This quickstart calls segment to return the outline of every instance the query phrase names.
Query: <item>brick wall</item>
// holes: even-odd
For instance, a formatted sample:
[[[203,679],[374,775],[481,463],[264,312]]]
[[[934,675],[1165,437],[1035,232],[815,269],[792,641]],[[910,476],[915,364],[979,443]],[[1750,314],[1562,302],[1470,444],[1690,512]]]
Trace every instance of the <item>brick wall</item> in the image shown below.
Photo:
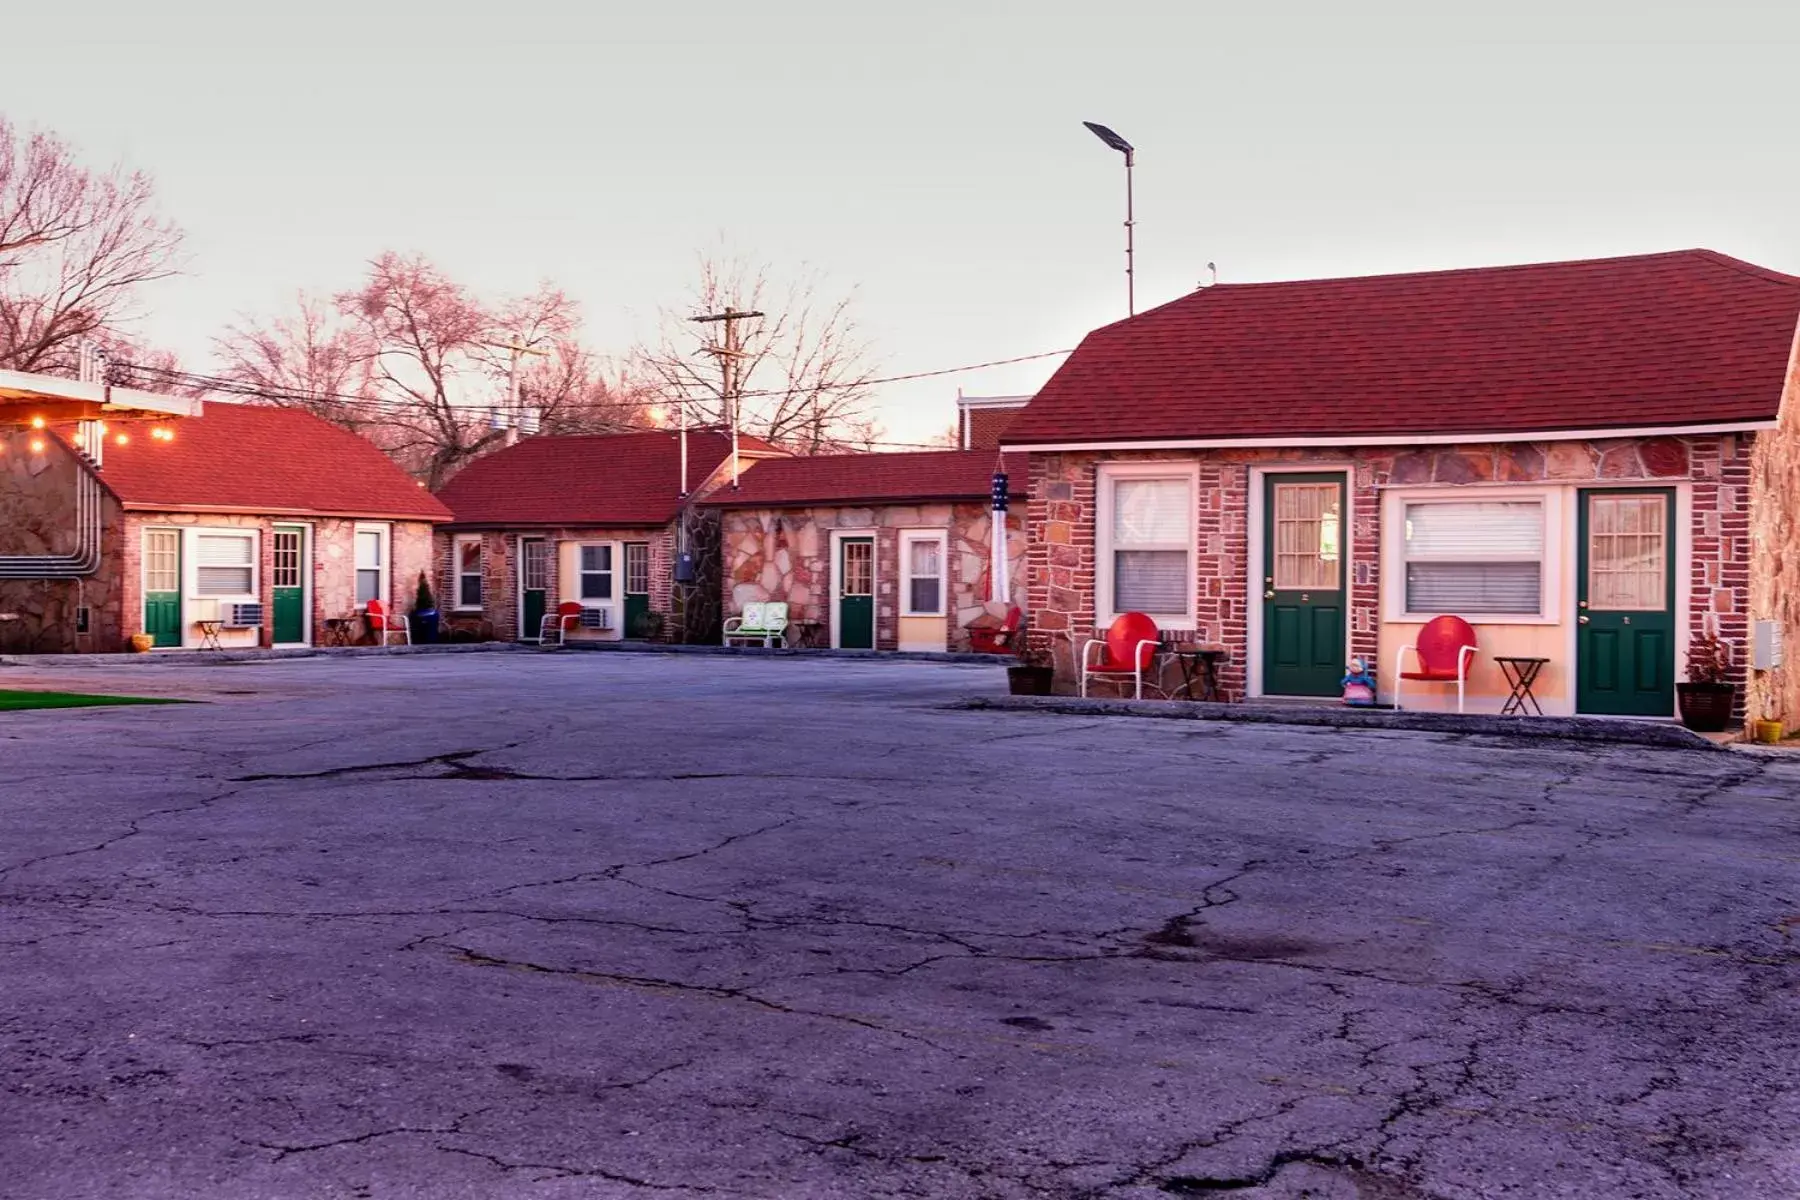
[[[1460,486],[1507,482],[1608,486],[1689,484],[1692,505],[1691,560],[1687,591],[1691,632],[1712,631],[1728,643],[1741,682],[1748,626],[1752,441],[1746,434],[1570,443],[1357,448],[1314,452],[1238,450],[1179,453],[1040,453],[1030,455],[1027,592],[1033,615],[1031,645],[1052,654],[1065,687],[1073,680],[1080,643],[1097,635],[1095,518],[1097,467],[1102,463],[1175,462],[1198,469],[1194,640],[1221,644],[1231,653],[1220,679],[1228,695],[1241,698],[1248,688],[1249,630],[1250,592],[1252,468],[1348,469],[1351,506],[1348,653],[1378,660],[1381,619],[1381,497],[1384,488],[1403,485]]]
[[[1800,726],[1800,342],[1797,338],[1776,429],[1759,436],[1753,452],[1750,483],[1751,581],[1748,618],[1772,621],[1782,631],[1785,665],[1775,670],[1750,672],[1749,717],[1782,719],[1791,731]]]
[[[553,611],[561,593],[560,564],[557,546],[563,542],[649,543],[649,610],[666,618],[660,640],[678,640],[672,616],[675,531],[672,525],[661,528],[629,529],[602,529],[590,527],[471,531],[437,530],[435,551],[440,607],[448,615],[453,615],[456,596],[455,538],[480,535],[483,547],[481,616],[490,623],[496,639],[519,640],[519,558],[521,540],[541,538],[546,542],[547,611]],[[620,607],[623,611],[624,564],[622,556],[616,567]]]

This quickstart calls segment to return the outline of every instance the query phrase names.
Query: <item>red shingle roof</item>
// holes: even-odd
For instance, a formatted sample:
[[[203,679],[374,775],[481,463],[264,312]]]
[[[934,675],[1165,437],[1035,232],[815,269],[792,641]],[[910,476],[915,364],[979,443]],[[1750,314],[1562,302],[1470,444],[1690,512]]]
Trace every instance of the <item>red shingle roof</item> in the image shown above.
[[[706,504],[723,507],[805,507],[821,505],[988,499],[997,456],[992,448],[986,450],[835,455],[768,460],[744,474],[737,492],[726,486],[706,499]],[[1015,495],[1023,494],[1025,478],[1022,461],[1009,460],[1010,488]]]
[[[173,422],[174,440],[165,444],[136,429],[129,445],[107,444],[101,478],[127,508],[238,512],[279,515],[328,515],[445,521],[450,513],[368,440],[299,410],[208,401],[200,417]]]
[[[453,511],[456,524],[491,526],[584,526],[650,528],[664,526],[675,518],[681,504],[680,439],[675,430],[626,434],[533,437],[477,460],[462,470],[438,491],[438,497]],[[698,489],[730,453],[730,435],[713,430],[691,430],[688,435],[688,489]],[[765,453],[773,449],[758,438],[740,437],[741,452]]]
[[[1090,334],[1005,432],[1005,445],[1162,439],[1279,439],[1461,433],[1486,434],[1762,421],[1776,416],[1800,310],[1800,280],[1703,249],[1633,257],[1372,277],[1210,287]]]

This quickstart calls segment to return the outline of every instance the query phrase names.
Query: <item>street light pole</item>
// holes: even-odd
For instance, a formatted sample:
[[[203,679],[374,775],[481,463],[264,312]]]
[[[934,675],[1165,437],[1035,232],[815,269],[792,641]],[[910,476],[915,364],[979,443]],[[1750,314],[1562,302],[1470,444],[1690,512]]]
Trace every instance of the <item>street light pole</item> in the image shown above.
[[[1083,121],[1084,125],[1109,147],[1122,153],[1124,158],[1126,181],[1126,218],[1124,224],[1126,235],[1126,266],[1128,305],[1128,316],[1135,316],[1134,277],[1134,237],[1133,184],[1134,146],[1110,128],[1093,122]]]

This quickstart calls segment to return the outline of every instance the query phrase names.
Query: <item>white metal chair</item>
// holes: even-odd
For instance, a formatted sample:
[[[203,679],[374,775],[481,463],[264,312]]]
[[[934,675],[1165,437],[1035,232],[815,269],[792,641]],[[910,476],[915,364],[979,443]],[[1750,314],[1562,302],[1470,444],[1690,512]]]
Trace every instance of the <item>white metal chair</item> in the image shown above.
[[[754,602],[745,604],[743,615],[725,619],[723,633],[723,644],[729,646],[735,641],[751,642],[760,641],[764,648],[777,644],[785,645],[786,633],[789,623],[789,605],[785,602]]]

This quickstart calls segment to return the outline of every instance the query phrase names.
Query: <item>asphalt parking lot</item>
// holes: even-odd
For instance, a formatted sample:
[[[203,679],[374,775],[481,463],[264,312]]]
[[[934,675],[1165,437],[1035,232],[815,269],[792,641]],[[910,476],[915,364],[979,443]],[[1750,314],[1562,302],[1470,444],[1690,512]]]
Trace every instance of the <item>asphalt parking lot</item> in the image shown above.
[[[1800,1194],[1800,764],[1730,754],[1400,733],[957,711],[948,702],[1005,690],[997,668],[945,664],[620,655],[475,654],[220,665],[0,670],[0,687],[61,686],[202,698],[204,705],[0,713],[0,1194],[9,1197],[1155,1197],[1193,1195],[1433,1200],[1485,1197],[1790,1197]]]

